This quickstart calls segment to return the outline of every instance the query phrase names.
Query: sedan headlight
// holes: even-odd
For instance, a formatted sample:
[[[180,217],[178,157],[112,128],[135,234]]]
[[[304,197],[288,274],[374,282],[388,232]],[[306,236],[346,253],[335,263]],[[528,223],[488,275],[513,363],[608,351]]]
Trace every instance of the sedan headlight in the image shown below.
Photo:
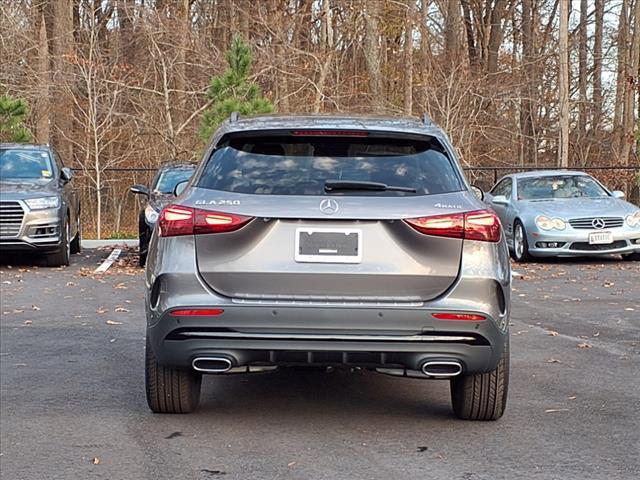
[[[147,205],[145,209],[145,217],[147,222],[151,224],[155,224],[158,220],[159,214],[151,205]]]
[[[552,229],[560,230],[564,230],[566,227],[566,223],[563,219],[559,218],[551,218],[544,216],[538,216],[535,220],[536,225],[543,230],[554,230]]]
[[[626,219],[627,224],[631,227],[640,227],[640,210],[632,214],[627,216]]]
[[[49,196],[51,197],[46,197],[27,199],[24,201],[31,210],[50,209],[59,207],[59,197],[55,196]]]

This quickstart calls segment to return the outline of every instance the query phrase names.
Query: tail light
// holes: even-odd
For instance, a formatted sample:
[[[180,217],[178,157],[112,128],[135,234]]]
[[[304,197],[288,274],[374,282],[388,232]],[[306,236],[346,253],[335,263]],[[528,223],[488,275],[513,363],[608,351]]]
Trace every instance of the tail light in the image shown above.
[[[501,228],[499,219],[491,210],[481,210],[472,212],[406,219],[405,222],[421,233],[436,236],[493,242],[499,242],[501,237]]]
[[[457,313],[444,312],[440,313],[433,313],[432,316],[437,319],[441,320],[476,321],[482,321],[487,320],[485,316],[477,314],[463,314]]]
[[[210,211],[178,205],[169,205],[161,211],[158,223],[160,236],[165,237],[187,235],[230,232],[237,230],[244,226],[254,218],[240,215],[227,213]]]
[[[224,313],[224,309],[216,309],[196,308],[191,309],[179,309],[171,311],[170,315],[173,316],[218,316]]]

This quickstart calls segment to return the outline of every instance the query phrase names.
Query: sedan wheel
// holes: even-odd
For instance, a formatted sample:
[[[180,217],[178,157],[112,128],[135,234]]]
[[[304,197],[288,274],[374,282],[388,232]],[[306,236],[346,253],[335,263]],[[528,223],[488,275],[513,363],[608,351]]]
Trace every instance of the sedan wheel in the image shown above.
[[[529,249],[525,229],[520,221],[516,221],[514,226],[513,247],[513,256],[516,261],[520,262],[524,262],[528,261],[532,258],[529,253]]]

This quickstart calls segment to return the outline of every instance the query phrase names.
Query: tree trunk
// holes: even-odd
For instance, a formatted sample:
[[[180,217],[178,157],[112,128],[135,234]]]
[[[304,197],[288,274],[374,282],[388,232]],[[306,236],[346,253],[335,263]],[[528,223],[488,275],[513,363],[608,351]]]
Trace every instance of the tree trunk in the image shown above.
[[[486,65],[488,73],[495,73],[498,69],[498,63],[499,51],[503,38],[503,27],[502,22],[504,18],[506,9],[506,0],[496,0],[496,1],[490,16],[491,20],[489,38],[487,46],[487,63]]]
[[[618,25],[617,46],[617,68],[616,91],[614,114],[613,120],[614,132],[619,132],[621,128],[626,87],[627,67],[627,45],[629,33],[628,18],[628,0],[622,0]],[[616,153],[619,149],[619,135],[616,135],[616,141],[617,145],[613,146]]]
[[[465,27],[468,54],[469,58],[469,62],[472,67],[477,66],[478,62],[478,55],[475,40],[473,28],[473,22],[471,17],[471,13],[469,4],[469,0],[461,0],[461,3],[463,11],[463,16]]]
[[[447,55],[449,61],[453,63],[458,60],[459,42],[459,31],[461,18],[460,9],[460,3],[456,0],[449,0],[447,3],[447,9],[445,21],[445,47]]]
[[[415,12],[415,2],[412,0],[408,0],[406,8],[404,42],[404,112],[407,116],[412,114],[413,100],[412,90],[413,86],[413,19]]]
[[[593,106],[592,129],[597,134],[601,121],[603,110],[602,75],[603,40],[604,8],[604,0],[595,0],[595,25],[594,42],[593,65]]]
[[[35,134],[35,138],[38,143],[49,143],[50,139],[50,103],[49,99],[50,77],[50,59],[48,45],[47,29],[44,14],[39,13],[38,26],[38,44],[37,67],[38,96],[35,105],[36,130]],[[40,8],[36,11],[40,12]]]
[[[536,163],[533,134],[533,117],[532,98],[534,90],[531,84],[535,81],[534,77],[533,60],[533,28],[532,7],[531,0],[522,0],[522,56],[523,68],[521,110],[520,121],[521,125],[522,145],[522,154],[521,165]]]
[[[67,86],[72,84],[72,71],[70,61],[74,53],[73,18],[73,0],[55,0],[53,11],[53,51],[54,76],[53,85]],[[72,143],[64,137],[72,135],[73,124],[72,120],[73,116],[72,106],[73,100],[70,94],[70,88],[63,88],[53,89],[56,100],[56,107],[53,111],[55,130],[52,136],[58,151],[66,162],[72,162]]]
[[[176,49],[175,87],[177,91],[176,113],[175,118],[177,124],[181,124],[189,115],[187,108],[187,97],[184,92],[186,89],[186,78],[187,74],[186,63],[186,51],[189,45],[190,23],[189,0],[180,0],[178,7],[178,35]]]
[[[630,23],[633,28],[633,32],[631,40],[631,47],[628,52],[628,62],[626,82],[625,96],[623,108],[621,138],[621,150],[620,159],[624,165],[629,165],[631,149],[634,144],[634,131],[636,119],[635,114],[635,89],[638,85],[640,61],[640,0],[636,0],[633,11],[629,16]]]
[[[559,130],[558,153],[558,167],[563,168],[568,168],[569,162],[568,148],[569,144],[569,79],[568,64],[569,60],[568,53],[568,14],[569,0],[560,0],[560,18],[559,41],[559,76],[558,80],[559,90]]]
[[[585,137],[585,133],[587,128],[587,78],[588,74],[587,67],[587,31],[588,9],[587,0],[581,0],[580,5],[579,43],[578,52],[579,67],[578,76],[579,104],[579,114],[578,123],[579,141],[582,142]]]
[[[365,6],[366,10],[364,17],[365,23],[365,30],[364,53],[369,79],[370,94],[372,98],[372,104],[373,110],[377,113],[381,113],[384,108],[383,85],[380,65],[381,65],[379,42],[379,28],[378,24],[379,10],[379,3],[376,1],[372,2],[366,2]]]

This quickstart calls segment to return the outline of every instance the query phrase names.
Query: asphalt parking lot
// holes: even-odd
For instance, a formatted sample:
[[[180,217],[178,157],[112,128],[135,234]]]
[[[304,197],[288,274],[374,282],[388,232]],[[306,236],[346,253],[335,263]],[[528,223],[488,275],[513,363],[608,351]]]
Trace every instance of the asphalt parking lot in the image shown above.
[[[146,407],[143,378],[144,325],[142,272],[128,256],[100,276],[92,272],[110,250],[94,250],[75,257],[71,268],[53,269],[33,266],[30,259],[2,258],[0,264],[1,287],[0,358],[0,476],[4,479],[310,479],[635,479],[640,471],[640,263],[605,260],[555,261],[516,267],[512,322],[512,374],[507,412],[502,420],[485,424],[455,420],[450,409],[448,382],[399,379],[366,372],[309,372],[294,370],[251,376],[205,377],[201,406],[196,413],[182,416],[154,415]]]

